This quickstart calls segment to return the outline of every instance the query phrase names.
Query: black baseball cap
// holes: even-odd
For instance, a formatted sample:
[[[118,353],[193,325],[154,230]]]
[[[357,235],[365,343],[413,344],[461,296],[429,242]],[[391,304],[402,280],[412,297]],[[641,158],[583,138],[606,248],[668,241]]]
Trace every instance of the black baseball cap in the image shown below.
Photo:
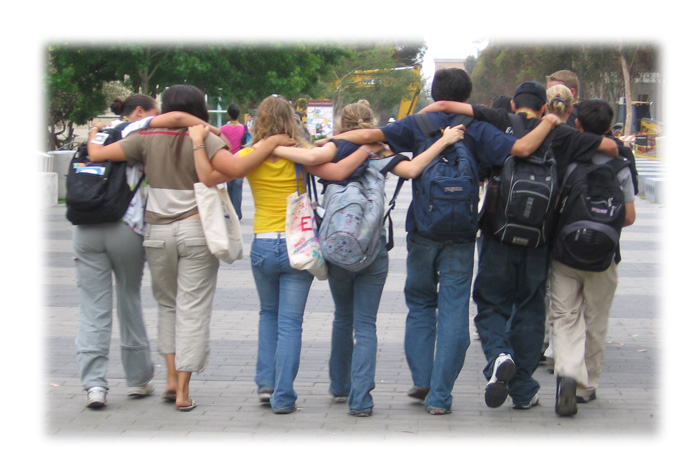
[[[527,81],[521,83],[517,86],[515,91],[514,98],[521,94],[531,94],[541,99],[544,104],[546,101],[546,90],[543,84],[536,81]]]

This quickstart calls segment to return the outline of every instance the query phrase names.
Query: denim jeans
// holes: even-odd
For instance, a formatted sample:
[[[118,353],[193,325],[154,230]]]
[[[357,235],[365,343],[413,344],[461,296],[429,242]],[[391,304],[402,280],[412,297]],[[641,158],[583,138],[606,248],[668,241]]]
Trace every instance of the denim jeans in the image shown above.
[[[144,386],[152,379],[154,368],[141,306],[141,284],[145,259],[141,236],[120,221],[113,223],[75,226],[73,236],[73,247],[76,258],[76,275],[80,300],[78,333],[75,341],[81,382],[86,390],[94,386],[107,387],[108,355],[112,336],[113,314],[113,275],[116,294],[116,310],[120,332],[121,359],[128,387]]]
[[[273,410],[284,410],[294,408],[297,396],[293,384],[299,368],[302,338],[302,321],[309,290],[314,277],[308,272],[292,268],[289,263],[285,239],[256,239],[252,241],[250,254],[252,270],[260,301],[260,309],[258,351],[255,380],[259,391],[273,391],[270,403]]]
[[[487,362],[483,373],[488,380],[491,376],[494,362],[500,353],[511,354],[516,366],[516,373],[509,383],[509,394],[517,404],[528,403],[539,389],[539,384],[532,376],[541,358],[545,321],[545,288],[547,273],[548,247],[529,248],[504,244],[485,235],[479,260],[479,267],[474,286],[474,299],[478,309],[475,323]]]
[[[332,333],[331,354],[329,363],[330,383],[329,392],[335,396],[347,396],[350,410],[372,411],[373,401],[370,393],[375,387],[374,379],[375,375],[377,347],[376,324],[377,313],[388,271],[388,254],[386,250],[386,242],[382,239],[380,252],[373,263],[360,271],[353,272],[329,263],[329,284],[335,305],[335,310]]]
[[[451,392],[464,363],[466,352],[470,343],[469,330],[469,303],[474,261],[474,242],[449,241],[441,242],[430,240],[410,232],[407,238],[407,273],[405,287],[405,299],[409,310],[406,322],[405,350],[415,387],[430,387],[430,391],[425,400],[425,406],[450,410],[452,402]]]
[[[242,217],[241,204],[242,206],[242,196],[243,178],[237,178],[227,182],[227,191],[228,193],[235,211],[239,219],[243,218]]]

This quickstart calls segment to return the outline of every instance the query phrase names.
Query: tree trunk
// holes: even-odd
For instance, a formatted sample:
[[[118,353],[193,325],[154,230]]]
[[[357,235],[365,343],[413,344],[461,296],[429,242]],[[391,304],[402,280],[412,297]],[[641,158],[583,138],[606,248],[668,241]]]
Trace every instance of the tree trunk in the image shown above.
[[[628,135],[632,133],[633,125],[633,110],[631,94],[631,83],[629,66],[622,50],[622,46],[620,46],[619,51],[620,63],[623,75],[624,89],[625,109],[626,113],[625,118],[625,124],[623,132],[623,135]]]

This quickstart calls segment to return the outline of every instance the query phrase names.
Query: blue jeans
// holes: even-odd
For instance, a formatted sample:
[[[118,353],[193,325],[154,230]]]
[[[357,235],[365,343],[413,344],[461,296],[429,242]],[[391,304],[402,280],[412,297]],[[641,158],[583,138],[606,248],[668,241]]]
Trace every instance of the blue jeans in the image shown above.
[[[297,396],[292,385],[299,369],[302,335],[302,321],[308,293],[314,277],[310,273],[292,268],[289,264],[285,239],[256,239],[252,242],[250,255],[253,274],[260,300],[258,355],[255,380],[259,391],[273,391],[270,403],[273,410],[285,410],[294,408]]]
[[[329,363],[330,383],[329,391],[335,396],[347,396],[350,410],[371,411],[373,407],[373,401],[370,392],[376,386],[374,382],[377,350],[376,319],[379,306],[388,271],[388,254],[385,247],[386,242],[382,239],[380,252],[372,264],[357,272],[352,272],[329,263],[329,284],[335,305],[335,312],[332,331],[331,354]]]
[[[487,362],[484,373],[487,379],[491,378],[494,361],[500,353],[511,354],[516,366],[516,373],[509,383],[509,394],[517,404],[527,404],[539,390],[539,384],[532,376],[538,365],[542,350],[545,321],[545,287],[548,263],[547,246],[531,248],[503,244],[488,236],[484,236],[478,271],[474,286],[474,299],[478,308],[475,323]]]
[[[409,310],[406,322],[405,351],[415,387],[430,387],[430,391],[425,400],[425,406],[450,410],[452,402],[451,391],[464,363],[466,352],[470,343],[469,330],[469,303],[474,261],[474,242],[462,242],[454,241],[440,242],[427,239],[410,232],[407,238],[407,273],[405,287],[405,299]]]
[[[239,220],[242,218],[242,212],[241,208],[242,202],[242,196],[243,178],[237,178],[227,182],[227,191],[228,193],[235,211],[238,216]]]

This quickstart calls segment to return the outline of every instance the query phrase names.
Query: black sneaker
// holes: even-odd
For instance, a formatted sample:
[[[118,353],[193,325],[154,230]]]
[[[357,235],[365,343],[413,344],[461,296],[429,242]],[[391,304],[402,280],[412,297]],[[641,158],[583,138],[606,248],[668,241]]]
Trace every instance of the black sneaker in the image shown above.
[[[408,395],[410,397],[415,398],[419,400],[424,400],[428,393],[429,393],[430,389],[429,387],[418,387],[414,386],[409,390]]]
[[[506,400],[508,396],[508,381],[512,378],[515,373],[515,364],[509,354],[502,354],[497,357],[494,363],[492,376],[487,385],[485,391],[485,402],[487,406],[493,408],[500,407]]]
[[[577,412],[576,390],[577,386],[574,378],[562,376],[563,377],[557,377],[556,386],[556,393],[555,412],[560,416],[574,416]]]
[[[596,392],[594,391],[590,396],[586,397],[580,396],[576,396],[576,402],[578,403],[585,404],[590,402],[596,400]]]

